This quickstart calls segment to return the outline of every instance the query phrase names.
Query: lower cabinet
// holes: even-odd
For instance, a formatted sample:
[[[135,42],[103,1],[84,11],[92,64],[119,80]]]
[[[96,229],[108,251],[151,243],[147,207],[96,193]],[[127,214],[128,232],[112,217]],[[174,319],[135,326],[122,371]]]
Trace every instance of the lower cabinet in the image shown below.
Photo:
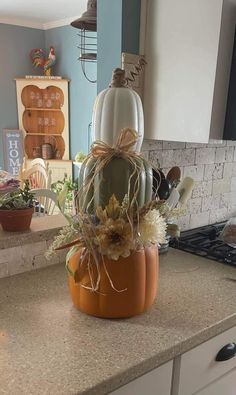
[[[236,343],[236,327],[232,328],[233,329],[228,330],[187,352],[180,357],[176,358],[174,365],[174,375],[172,395],[236,395],[236,355]],[[217,355],[219,360],[216,360]]]
[[[172,370],[173,362],[171,361],[163,365],[142,376],[122,387],[109,394],[111,395],[171,395],[171,388]]]
[[[236,395],[236,354],[236,326],[203,343],[180,356],[176,357],[174,361],[171,361],[144,375],[126,385],[111,393],[111,395],[207,395]]]
[[[232,369],[234,370],[230,372],[221,377],[213,382],[203,389],[197,392],[196,395],[235,395],[236,391],[236,369]]]
[[[157,368],[109,394],[112,395],[236,395],[236,326],[218,335],[185,353],[176,357],[174,361],[171,361]]]

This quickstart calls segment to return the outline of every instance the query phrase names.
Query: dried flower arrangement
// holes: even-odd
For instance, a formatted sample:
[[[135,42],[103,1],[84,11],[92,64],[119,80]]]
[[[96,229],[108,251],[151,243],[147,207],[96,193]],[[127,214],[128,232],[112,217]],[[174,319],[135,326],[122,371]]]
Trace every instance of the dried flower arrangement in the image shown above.
[[[111,259],[117,260],[121,257],[127,257],[134,251],[154,244],[157,246],[165,241],[166,231],[167,226],[166,221],[156,206],[160,205],[160,202],[153,201],[141,208],[138,212],[134,213],[130,206],[126,195],[121,205],[114,195],[110,199],[108,205],[103,209],[101,206],[97,207],[95,216],[86,213],[80,212],[75,216],[69,226],[63,228],[50,247],[48,256],[56,250],[68,247],[76,247],[73,252],[80,248],[85,248],[94,254],[106,256]],[[165,201],[161,204],[165,205]]]
[[[120,146],[115,150],[107,146],[104,149],[104,143],[98,142],[91,148],[91,152],[96,154],[90,154],[84,162],[85,168],[96,155],[95,166],[92,161],[92,170],[82,188],[82,193],[79,193],[82,203],[77,215],[70,219],[70,225],[62,229],[47,253],[48,257],[56,250],[70,247],[71,249],[68,254],[67,265],[71,256],[81,249],[85,251],[81,259],[82,260],[86,254],[90,254],[98,267],[101,260],[106,257],[115,261],[122,257],[127,257],[134,252],[152,245],[158,246],[165,241],[168,217],[178,215],[178,209],[172,209],[171,211],[165,201],[149,200],[142,206],[139,205],[137,195],[142,185],[136,183],[135,190],[131,188],[131,181],[133,176],[137,179],[140,172],[139,161],[141,156],[136,153],[129,153],[128,151],[137,138],[137,133],[131,129],[126,129],[121,132]],[[131,161],[132,165],[131,175],[129,178],[129,184],[126,188],[129,192],[124,195],[121,202],[114,193],[108,199],[107,205],[100,205],[96,207],[93,204],[94,195],[90,200],[91,193],[90,189],[98,173],[117,156],[125,156],[125,162]],[[127,140],[127,133],[130,133],[133,138],[133,141],[129,135]],[[142,157],[142,161],[147,166],[146,162]],[[127,144],[128,150],[123,149]],[[98,188],[102,188],[101,181]],[[92,172],[92,179],[89,178]],[[99,169],[94,171],[94,167]]]
[[[178,209],[171,210],[165,201],[152,200],[152,168],[140,153],[130,151],[137,141],[138,133],[131,129],[123,129],[116,144],[112,147],[101,141],[97,141],[92,144],[90,153],[83,162],[80,172],[80,183],[78,212],[73,218],[69,218],[69,225],[61,230],[59,236],[55,238],[47,254],[49,256],[56,250],[70,248],[67,255],[66,264],[69,274],[70,289],[73,301],[77,308],[89,314],[105,317],[122,317],[142,313],[152,304],[156,294],[158,271],[158,246],[165,241],[167,231],[176,232],[175,225],[167,226],[167,220],[171,217],[178,215]],[[140,288],[147,289],[147,303],[137,306],[135,300],[128,311],[124,306],[124,296],[119,296],[121,291],[128,298],[134,299],[132,295],[137,293],[137,300]],[[97,298],[104,298],[105,309],[93,309],[99,305]],[[140,285],[139,281],[145,282],[144,287]],[[106,299],[107,291],[110,296]],[[116,309],[111,310],[116,304]]]

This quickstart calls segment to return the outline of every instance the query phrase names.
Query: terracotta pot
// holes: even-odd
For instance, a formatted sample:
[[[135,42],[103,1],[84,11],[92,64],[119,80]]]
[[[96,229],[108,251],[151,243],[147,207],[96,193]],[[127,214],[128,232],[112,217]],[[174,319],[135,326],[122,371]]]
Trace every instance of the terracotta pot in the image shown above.
[[[124,292],[116,292],[111,286],[102,264],[100,266],[100,272],[101,278],[100,283],[99,292],[93,292],[80,285],[90,286],[90,280],[87,268],[87,262],[85,261],[82,267],[76,275],[79,282],[75,282],[73,277],[69,275],[69,287],[73,303],[77,309],[90,315],[106,318],[121,318],[130,317],[144,312],[152,306],[156,296],[159,271],[159,259],[157,247],[150,247],[143,250],[135,252],[126,258],[121,258],[117,261],[106,258],[104,260],[106,267],[115,287],[119,290],[126,289]],[[69,263],[70,269],[75,273],[81,252],[79,252],[71,258]]]
[[[12,232],[23,231],[28,230],[30,227],[32,217],[34,210],[33,206],[32,208],[23,209],[15,210],[0,210],[0,222],[2,226],[3,230]]]

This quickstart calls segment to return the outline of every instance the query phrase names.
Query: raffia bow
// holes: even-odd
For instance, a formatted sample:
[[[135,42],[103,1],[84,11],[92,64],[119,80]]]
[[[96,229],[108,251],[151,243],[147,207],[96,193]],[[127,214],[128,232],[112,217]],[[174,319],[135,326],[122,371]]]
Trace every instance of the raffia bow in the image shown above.
[[[95,141],[91,146],[91,155],[95,158],[100,158],[114,156],[123,156],[128,154],[130,156],[136,156],[140,154],[136,152],[130,152],[130,148],[132,148],[137,142],[139,137],[138,133],[134,130],[129,128],[125,128],[123,129],[122,129],[114,146],[110,146],[110,145],[102,141]]]

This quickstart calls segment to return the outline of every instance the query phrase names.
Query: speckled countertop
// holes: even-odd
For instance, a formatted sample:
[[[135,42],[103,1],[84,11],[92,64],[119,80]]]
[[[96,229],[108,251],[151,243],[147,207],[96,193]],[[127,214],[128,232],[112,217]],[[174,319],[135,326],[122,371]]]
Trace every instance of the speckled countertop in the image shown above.
[[[73,308],[68,294],[65,271],[62,264],[0,280],[0,394],[18,395],[23,394],[45,395],[52,394],[63,395],[74,394],[99,395],[106,394],[124,384],[229,328],[236,324],[236,269],[176,250],[170,250],[161,260],[160,286],[157,301],[148,313],[127,320],[103,320],[84,315]]]

